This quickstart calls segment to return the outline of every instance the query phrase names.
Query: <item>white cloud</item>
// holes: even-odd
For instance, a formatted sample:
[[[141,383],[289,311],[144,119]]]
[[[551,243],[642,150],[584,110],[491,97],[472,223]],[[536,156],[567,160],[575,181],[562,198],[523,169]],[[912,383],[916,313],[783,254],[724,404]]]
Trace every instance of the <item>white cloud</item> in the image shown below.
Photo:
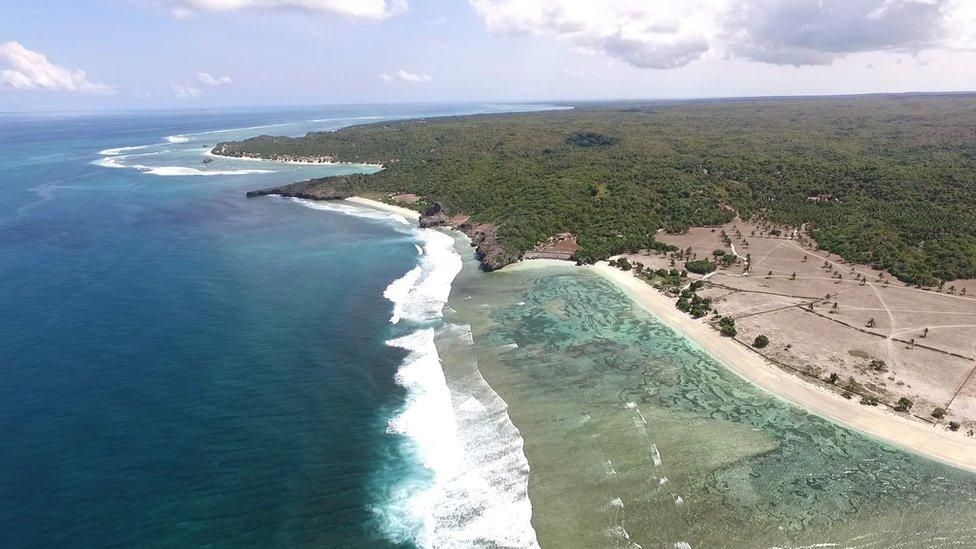
[[[205,72],[197,72],[196,75],[197,81],[201,84],[208,86],[213,86],[232,85],[234,80],[229,76],[217,77]]]
[[[598,52],[641,68],[667,69],[681,67],[703,57],[732,57],[783,65],[825,65],[851,53],[895,51],[915,53],[930,49],[976,49],[976,3],[972,0],[655,0],[602,0],[468,0],[490,31],[507,34],[558,38],[567,41],[572,50]]]
[[[392,75],[385,73],[379,75],[380,79],[386,82],[410,82],[414,83],[419,82],[429,82],[434,79],[428,74],[424,74],[412,73],[401,69]]]
[[[176,84],[171,84],[171,88],[175,96],[179,98],[195,98],[202,95],[202,91],[198,88],[188,85]]]
[[[255,9],[269,11],[302,10],[322,12],[360,19],[381,20],[403,11],[407,8],[407,0],[155,0],[167,8],[177,17],[188,17],[198,12],[209,11],[216,12]]]
[[[72,70],[52,63],[42,54],[28,49],[17,42],[0,43],[0,63],[8,67],[0,71],[0,85],[20,90],[40,90],[89,93],[115,93],[115,87],[103,83],[91,82],[83,70]]]

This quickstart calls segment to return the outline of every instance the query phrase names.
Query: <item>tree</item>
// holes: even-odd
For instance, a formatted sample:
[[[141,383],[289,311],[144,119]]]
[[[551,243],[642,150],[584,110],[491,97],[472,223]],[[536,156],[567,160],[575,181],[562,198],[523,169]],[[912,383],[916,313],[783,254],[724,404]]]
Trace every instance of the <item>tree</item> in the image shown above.
[[[706,260],[696,260],[692,261],[685,262],[685,269],[690,272],[703,275],[713,272],[716,268],[716,264]]]
[[[753,342],[753,346],[757,348],[764,348],[769,344],[769,340],[767,336],[763,335],[758,335]]]
[[[936,407],[931,414],[932,417],[938,419],[942,419],[945,415],[946,411],[944,407]]]
[[[831,384],[835,384],[839,380],[839,376],[836,372],[832,372],[829,376],[827,381]]]
[[[897,405],[895,408],[896,411],[902,412],[906,412],[910,410],[913,404],[911,400],[906,397],[901,397],[898,401]]]
[[[737,329],[733,326],[721,326],[720,332],[722,336],[729,337],[735,337],[737,334]]]
[[[875,327],[876,323],[874,317],[870,318],[867,324],[866,323],[866,327],[871,328]]]

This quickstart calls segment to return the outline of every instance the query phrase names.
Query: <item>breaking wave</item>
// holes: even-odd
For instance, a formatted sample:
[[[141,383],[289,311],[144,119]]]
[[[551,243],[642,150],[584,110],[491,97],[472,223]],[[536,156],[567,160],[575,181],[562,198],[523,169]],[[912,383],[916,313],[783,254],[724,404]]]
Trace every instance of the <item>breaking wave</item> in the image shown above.
[[[201,170],[195,168],[176,166],[146,167],[144,166],[136,169],[141,169],[148,174],[160,176],[205,176],[228,175],[243,175],[267,173],[274,173],[274,170],[254,169],[222,170]]]
[[[527,493],[529,466],[523,453],[523,439],[509,418],[507,405],[484,380],[473,357],[473,343],[469,327],[440,323],[453,281],[463,265],[451,236],[437,230],[419,230],[421,256],[419,265],[389,285],[383,295],[393,303],[392,324],[404,323],[410,332],[386,343],[408,352],[396,374],[396,382],[406,389],[406,401],[397,415],[389,420],[387,431],[407,438],[409,450],[423,470],[416,474],[382,479],[394,485],[386,487],[388,498],[373,508],[384,536],[398,543],[411,542],[421,547],[539,547],[531,523],[531,506]],[[452,351],[451,376],[446,376],[438,350],[440,346]]]
[[[141,145],[139,146],[127,146],[115,148],[111,148],[100,151],[98,154],[105,156],[117,156],[127,152],[146,149],[152,145]]]
[[[402,216],[395,213],[377,209],[363,207],[344,202],[334,201],[317,201],[295,198],[287,198],[290,200],[312,209],[340,213],[357,217],[382,221],[389,221],[393,222],[406,232],[413,232],[413,225],[409,220]]]

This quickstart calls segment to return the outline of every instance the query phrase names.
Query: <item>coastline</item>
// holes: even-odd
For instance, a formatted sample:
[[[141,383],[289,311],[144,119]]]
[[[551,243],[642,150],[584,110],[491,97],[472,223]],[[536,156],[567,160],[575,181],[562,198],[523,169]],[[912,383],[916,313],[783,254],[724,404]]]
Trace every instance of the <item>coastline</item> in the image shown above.
[[[707,325],[689,317],[676,309],[671,301],[652,287],[627,272],[614,268],[605,262],[584,267],[619,287],[637,304],[667,325],[695,343],[730,370],[749,382],[778,397],[821,417],[907,450],[976,473],[976,440],[952,434],[915,419],[899,416],[885,409],[862,405],[854,400],[849,400],[787,372],[741,344],[723,337]],[[400,215],[413,220],[419,219],[421,214],[413,210],[361,197],[351,197],[346,201]],[[574,265],[573,262],[544,259],[521,260],[504,268],[507,270],[539,268],[554,265]]]
[[[507,403],[485,381],[473,356],[470,327],[449,322],[443,316],[456,280],[463,267],[462,251],[471,246],[463,232],[419,227],[420,212],[367,198],[353,196],[342,201],[355,207],[394,215],[410,225],[419,238],[417,266],[389,284],[382,295],[394,305],[389,322],[400,327],[386,344],[407,351],[394,379],[406,391],[405,403],[388,419],[387,432],[410,440],[408,452],[433,478],[402,478],[395,481],[391,497],[377,503],[376,519],[386,538],[397,543],[411,541],[420,547],[489,545],[524,548],[539,548],[531,521],[532,506],[528,496],[529,465],[523,451],[523,439],[509,416]]]
[[[366,167],[380,169],[384,168],[382,164],[362,163],[338,162],[318,162],[290,160],[278,160],[262,158],[242,156],[235,156],[215,154],[212,149],[208,147],[204,155],[206,157],[236,160],[241,160],[261,162],[270,162],[287,164],[332,166],[345,166]]]
[[[357,196],[353,196],[343,200],[359,205],[381,210],[399,215],[408,219],[416,221],[420,219],[422,213],[410,209],[385,203],[380,201],[365,198]]]
[[[902,448],[966,470],[976,472],[976,440],[968,439],[942,431],[920,421],[898,416],[885,410],[860,404],[842,397],[790,374],[740,344],[723,337],[704,323],[695,320],[677,310],[671,302],[653,288],[627,272],[621,271],[604,262],[586,268],[619,287],[636,303],[670,327],[696,343],[709,354],[742,378],[778,397],[826,419]]]

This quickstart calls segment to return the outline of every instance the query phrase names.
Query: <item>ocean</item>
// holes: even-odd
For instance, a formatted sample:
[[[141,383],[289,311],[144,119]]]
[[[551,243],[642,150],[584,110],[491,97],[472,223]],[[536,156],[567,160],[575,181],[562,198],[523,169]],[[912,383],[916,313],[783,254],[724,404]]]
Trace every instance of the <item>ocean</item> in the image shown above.
[[[453,426],[432,337],[460,260],[449,235],[416,229],[398,216],[346,204],[317,204],[277,198],[245,199],[246,191],[324,175],[372,171],[370,167],[284,164],[219,158],[205,164],[206,151],[217,142],[268,133],[295,135],[384,119],[534,109],[539,106],[454,104],[442,105],[354,106],[296,110],[244,110],[63,114],[8,114],[0,116],[0,411],[0,546],[292,546],[367,547],[429,545],[435,536],[463,536],[451,516],[443,516],[443,485],[458,461],[456,436],[453,456],[438,455],[448,433],[429,430],[428,419]],[[529,530],[527,500],[521,518]],[[496,504],[482,497],[479,508]]]
[[[320,203],[272,197],[245,199],[244,192],[312,177],[374,170],[367,166],[290,164],[218,158],[204,164],[208,148],[219,142],[262,134],[296,135],[385,119],[537,109],[541,106],[453,104],[156,112],[0,115],[0,478],[0,545],[7,547],[118,546],[499,547],[931,547],[976,545],[976,476],[895,448],[816,417],[747,383],[631,301],[622,291],[589,270],[536,261],[493,273],[481,272],[465,237],[443,230],[421,230],[396,214],[343,202]]]

